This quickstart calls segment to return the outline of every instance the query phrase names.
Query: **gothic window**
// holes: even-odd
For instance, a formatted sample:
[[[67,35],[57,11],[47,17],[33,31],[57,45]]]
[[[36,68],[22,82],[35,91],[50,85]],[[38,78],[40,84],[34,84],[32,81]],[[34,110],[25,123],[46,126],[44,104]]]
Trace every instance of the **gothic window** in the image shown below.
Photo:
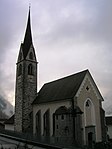
[[[88,99],[85,101],[84,108],[85,122],[85,126],[95,125],[95,111],[93,102],[89,99]]]
[[[34,53],[30,52],[29,57],[29,59],[33,60],[33,54]]]
[[[32,64],[29,64],[28,67],[28,75],[33,75],[33,68]]]
[[[86,103],[86,107],[90,107],[90,103],[91,104],[89,100],[87,100]]]
[[[63,121],[64,119],[64,115],[62,113],[61,118]]]
[[[19,77],[22,73],[22,65],[20,63],[18,70],[18,75]]]

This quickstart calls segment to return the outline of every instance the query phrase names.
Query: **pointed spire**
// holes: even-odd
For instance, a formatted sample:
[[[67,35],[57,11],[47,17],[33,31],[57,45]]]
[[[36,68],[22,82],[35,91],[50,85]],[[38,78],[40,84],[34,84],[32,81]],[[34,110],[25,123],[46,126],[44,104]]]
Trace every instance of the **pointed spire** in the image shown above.
[[[29,7],[29,11],[27,25],[25,35],[23,44],[22,45],[24,58],[26,58],[27,55],[31,45],[33,44],[32,41],[32,35],[31,30],[30,17],[30,5]]]

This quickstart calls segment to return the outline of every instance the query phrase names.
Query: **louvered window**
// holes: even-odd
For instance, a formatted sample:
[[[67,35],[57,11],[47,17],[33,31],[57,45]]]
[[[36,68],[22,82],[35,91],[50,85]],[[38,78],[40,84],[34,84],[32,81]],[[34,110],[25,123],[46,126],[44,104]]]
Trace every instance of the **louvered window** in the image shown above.
[[[29,64],[28,67],[28,75],[33,75],[33,68],[32,64]]]

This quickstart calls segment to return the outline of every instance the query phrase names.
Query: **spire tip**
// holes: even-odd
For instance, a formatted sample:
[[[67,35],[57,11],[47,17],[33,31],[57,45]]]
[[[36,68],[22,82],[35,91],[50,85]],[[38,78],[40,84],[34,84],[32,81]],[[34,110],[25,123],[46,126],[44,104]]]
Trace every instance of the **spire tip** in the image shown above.
[[[29,11],[31,7],[31,2],[29,0]]]

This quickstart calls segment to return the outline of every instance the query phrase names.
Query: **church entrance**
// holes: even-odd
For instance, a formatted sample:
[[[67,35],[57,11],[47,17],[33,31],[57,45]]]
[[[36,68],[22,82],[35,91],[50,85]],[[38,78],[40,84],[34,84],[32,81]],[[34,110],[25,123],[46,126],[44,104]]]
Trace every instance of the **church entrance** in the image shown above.
[[[86,126],[85,129],[86,141],[86,145],[90,147],[91,149],[93,145],[93,142],[95,142],[96,138],[95,130],[95,126]]]

